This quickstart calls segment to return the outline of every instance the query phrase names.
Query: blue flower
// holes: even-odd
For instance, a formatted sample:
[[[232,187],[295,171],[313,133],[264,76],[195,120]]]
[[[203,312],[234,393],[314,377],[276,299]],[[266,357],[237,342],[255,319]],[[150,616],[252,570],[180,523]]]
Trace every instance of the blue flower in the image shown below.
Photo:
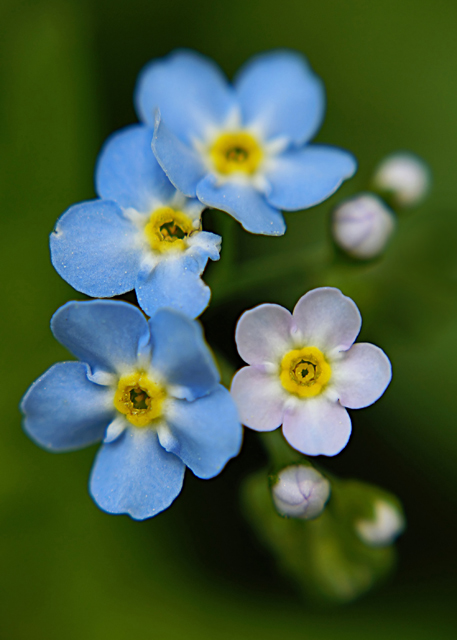
[[[91,474],[90,491],[96,503],[108,513],[126,513],[135,519],[141,520],[155,515],[169,506],[181,491],[186,465],[200,478],[212,478],[220,472],[229,459],[237,455],[241,445],[242,431],[235,406],[228,391],[219,384],[219,374],[204,340],[199,324],[176,311],[167,309],[159,310],[148,322],[138,308],[120,301],[67,302],[52,318],[51,327],[55,337],[80,360],[55,364],[29,388],[20,406],[25,416],[24,427],[29,436],[40,445],[52,451],[68,451],[81,448],[103,440]]]
[[[156,161],[151,148],[153,130],[143,125],[134,125],[114,134],[105,145],[99,158],[96,174],[96,188],[100,199],[74,205],[61,216],[50,239],[52,262],[59,274],[77,290],[93,297],[111,297],[135,289],[140,305],[149,316],[162,307],[174,308],[193,318],[200,314],[209,303],[210,290],[200,278],[208,259],[219,260],[220,236],[201,231],[200,217],[204,206],[196,199],[187,198],[173,187]]]
[[[325,106],[324,88],[319,78],[312,72],[303,56],[295,52],[282,50],[259,55],[240,70],[232,88],[217,66],[210,60],[192,51],[178,50],[164,59],[151,61],[140,74],[136,91],[136,106],[140,120],[155,127],[153,149],[158,161],[173,184],[189,197],[196,197],[206,205],[227,211],[249,232],[271,235],[282,235],[285,231],[285,223],[280,210],[296,210],[308,208],[325,200],[357,169],[355,159],[347,152],[331,146],[307,144],[317,131],[323,118]]]

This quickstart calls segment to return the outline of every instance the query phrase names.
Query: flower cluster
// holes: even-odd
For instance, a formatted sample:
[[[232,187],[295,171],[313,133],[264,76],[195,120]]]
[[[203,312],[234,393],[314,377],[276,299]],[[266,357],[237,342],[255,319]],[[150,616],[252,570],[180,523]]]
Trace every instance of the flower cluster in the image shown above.
[[[300,54],[283,50],[257,56],[240,70],[232,86],[212,61],[192,51],[180,50],[148,64],[140,74],[135,93],[135,103],[140,122],[113,134],[104,145],[97,163],[95,179],[97,198],[71,206],[59,219],[50,239],[51,260],[58,274],[80,292],[94,298],[110,298],[134,291],[139,306],[120,300],[69,301],[52,316],[51,332],[78,360],[55,364],[32,384],[22,400],[25,432],[39,445],[51,451],[68,451],[102,442],[91,473],[90,493],[102,510],[142,520],[165,510],[180,493],[186,466],[199,478],[212,479],[240,452],[243,425],[257,431],[271,431],[282,425],[285,438],[296,451],[309,455],[335,455],[346,445],[352,427],[347,409],[366,407],[381,396],[391,379],[391,364],[382,350],[370,344],[353,344],[361,328],[361,317],[355,304],[338,290],[327,287],[311,290],[298,301],[293,314],[278,305],[265,304],[243,313],[235,332],[239,353],[248,365],[235,374],[230,392],[220,384],[219,372],[196,318],[209,306],[211,291],[201,278],[209,260],[219,261],[222,238],[204,229],[202,215],[206,207],[215,207],[233,216],[248,232],[280,237],[287,230],[282,212],[305,209],[324,201],[357,169],[351,153],[335,147],[309,143],[322,122],[324,111],[324,86]],[[330,496],[330,482],[306,461],[279,471],[272,493],[278,513],[303,520],[314,519],[321,515]],[[358,522],[358,534],[377,543],[380,529],[393,531],[392,517],[383,506],[376,508],[376,523]],[[353,229],[342,235],[353,240]]]

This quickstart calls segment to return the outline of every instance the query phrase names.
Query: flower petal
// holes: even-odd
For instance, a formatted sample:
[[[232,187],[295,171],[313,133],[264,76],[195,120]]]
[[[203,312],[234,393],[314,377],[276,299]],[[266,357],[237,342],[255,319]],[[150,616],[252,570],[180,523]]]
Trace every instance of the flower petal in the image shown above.
[[[288,409],[284,416],[283,430],[284,436],[291,446],[306,455],[320,455],[333,456],[337,454],[347,445],[351,432],[351,422],[348,412],[337,402],[332,402],[321,395],[315,398],[309,398],[296,403],[293,408]]]
[[[259,55],[241,69],[235,80],[235,86],[241,105],[244,122],[247,127],[253,126],[260,129],[266,139],[283,136],[298,144],[302,144],[312,138],[320,126],[325,112],[325,91],[322,81],[313,72],[302,55],[292,51],[281,50]]]
[[[372,404],[381,397],[390,382],[392,375],[392,369],[389,359],[381,349],[369,343],[357,343],[342,355],[341,359],[332,363],[332,382],[339,396],[340,403],[344,406],[354,409],[366,407]]]
[[[200,276],[202,270],[198,261],[186,252],[178,257],[162,260],[153,270],[140,272],[136,286],[138,301],[142,309],[151,317],[159,309],[165,307],[175,309],[183,313],[190,318],[194,318],[202,313],[209,303],[211,292],[209,288],[202,280]]]
[[[214,261],[219,260],[220,256],[221,244],[222,238],[215,234],[208,232],[202,231],[193,235],[189,239],[189,249],[188,253],[198,261],[201,269],[204,269],[209,258]]]
[[[234,104],[234,93],[219,67],[209,59],[195,52],[188,50],[178,50],[162,59],[153,60],[143,68],[139,75],[135,92],[135,103],[139,119],[150,125],[154,125],[154,111],[159,108],[167,124],[177,137],[190,144],[194,138],[203,139],[209,125],[220,126],[227,117]]]
[[[257,431],[271,431],[279,427],[283,423],[284,406],[286,398],[278,378],[265,373],[254,367],[244,367],[237,372],[232,381],[231,392],[237,406],[242,424]]]
[[[113,419],[116,412],[113,405],[113,390],[109,387],[100,386],[88,380],[87,375],[89,371],[86,364],[78,362],[62,362],[54,365],[35,381],[25,395],[21,403],[21,409],[25,416],[24,429],[33,440],[44,448],[55,451],[69,451],[88,446],[103,439],[106,428]]]
[[[121,436],[111,443],[103,444],[98,453],[92,471],[90,481],[90,492],[96,503],[105,511],[116,514],[129,514],[133,519],[141,520],[154,516],[168,507],[179,494],[182,488],[185,466],[176,456],[167,452],[160,446],[156,432],[146,428],[128,428]]]
[[[55,336],[71,353],[84,362],[88,363],[92,370],[101,370],[120,374],[136,367],[138,351],[151,339],[147,322],[144,316],[138,308],[130,304],[120,301],[94,300],[95,301],[70,302],[61,307],[54,315],[51,321],[51,328]]]
[[[194,401],[175,400],[171,402],[166,416],[168,429],[159,432],[159,441],[164,448],[177,456],[200,478],[211,478],[217,475],[223,468],[229,459],[237,455],[241,447],[242,431],[235,404],[228,391],[220,385],[208,395]]]
[[[344,180],[350,178],[356,171],[357,163],[351,154],[341,149],[335,147],[319,145],[312,145],[299,150],[292,150],[281,155],[271,161],[271,165],[265,173],[266,179],[270,185],[271,189],[266,196],[267,200],[272,206],[285,210],[298,210],[311,207],[327,199],[337,190]]]
[[[131,208],[144,213],[150,212],[154,207],[166,204],[175,195],[175,190],[158,163],[153,153],[151,146],[154,133],[154,129],[141,125],[132,125],[112,134],[104,145],[97,161],[96,174],[96,191],[103,198],[117,202],[122,208]]]
[[[173,391],[175,397],[184,398],[190,401],[207,394],[214,390],[219,382],[220,376],[205,340],[199,323],[191,320],[182,314],[170,309],[161,309],[150,319],[149,323],[154,345],[152,361],[152,367],[163,374],[168,384],[176,387]]]
[[[336,349],[347,350],[353,343],[361,329],[361,318],[359,310],[353,301],[341,293],[338,289],[329,287],[321,287],[310,291],[297,302],[293,312],[293,319],[302,335],[304,344],[310,346],[315,346],[325,352]]]
[[[239,222],[248,231],[252,233],[277,236],[283,235],[286,228],[284,219],[280,211],[270,206],[262,195],[252,185],[233,181],[227,181],[219,185],[214,175],[209,174],[199,182],[197,189],[197,197],[208,206],[226,211]]]
[[[274,362],[280,358],[290,349],[291,339],[292,314],[285,308],[275,304],[263,304],[243,313],[237,324],[235,338],[238,351],[242,359],[249,364],[261,364],[269,362]]]
[[[152,149],[161,167],[173,185],[188,197],[195,197],[196,193],[197,185],[207,172],[200,155],[189,146],[181,141],[166,125],[163,121],[159,112],[156,112],[155,128],[152,143]]]
[[[58,221],[55,229],[50,238],[51,259],[55,268],[61,277],[77,290],[94,297],[109,297],[122,294],[134,288],[142,256],[142,252],[137,240],[137,230],[131,222],[124,218],[121,210],[116,203],[110,201],[94,200],[76,205],[67,210]]]

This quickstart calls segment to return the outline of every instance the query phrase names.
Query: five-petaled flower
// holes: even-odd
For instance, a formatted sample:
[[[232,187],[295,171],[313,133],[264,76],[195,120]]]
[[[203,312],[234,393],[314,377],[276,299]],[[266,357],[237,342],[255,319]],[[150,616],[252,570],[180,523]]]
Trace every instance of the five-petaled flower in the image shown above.
[[[239,410],[242,423],[256,431],[271,431],[282,425],[285,438],[296,449],[307,455],[336,455],[346,446],[351,432],[351,421],[345,407],[353,409],[365,407],[373,403],[383,394],[391,379],[391,365],[385,353],[376,346],[366,343],[353,344],[361,328],[361,316],[354,302],[337,289],[326,287],[312,290],[303,296],[296,305],[293,314],[279,305],[264,304],[244,313],[239,320],[236,331],[236,340],[239,354],[250,366],[242,368],[233,379],[231,391]]]
[[[238,454],[241,445],[242,431],[235,405],[228,391],[219,384],[219,375],[198,323],[173,310],[159,310],[148,322],[139,309],[127,303],[115,301],[68,302],[53,315],[51,326],[55,337],[82,361],[65,362],[54,365],[30,387],[22,402],[25,430],[40,446],[53,451],[74,450],[103,440],[91,474],[90,491],[97,504],[109,513],[124,513],[141,520],[155,515],[168,507],[181,491],[186,465],[200,478],[212,478],[220,472],[230,458]]]
[[[99,158],[96,174],[96,188],[100,198],[72,206],[61,216],[50,239],[52,262],[59,274],[77,290],[93,297],[112,297],[135,289],[140,305],[149,316],[162,307],[174,308],[193,318],[199,315],[210,302],[210,290],[200,278],[209,258],[218,261],[221,241],[219,236],[201,230],[201,213],[204,207],[197,199],[189,199],[174,188],[156,161],[151,148],[153,130],[143,125],[134,125],[114,134],[105,145]]]
[[[249,232],[278,236],[285,232],[285,222],[280,210],[296,210],[308,208],[325,200],[357,169],[353,155],[332,146],[307,144],[317,131],[323,118],[325,105],[324,88],[319,78],[312,72],[303,56],[292,51],[282,50],[259,55],[240,70],[232,87],[212,61],[192,51],[178,50],[164,59],[151,61],[140,74],[136,91],[136,106],[140,120],[155,128],[152,146],[158,161],[173,184],[188,197],[197,197],[203,204],[229,212]]]

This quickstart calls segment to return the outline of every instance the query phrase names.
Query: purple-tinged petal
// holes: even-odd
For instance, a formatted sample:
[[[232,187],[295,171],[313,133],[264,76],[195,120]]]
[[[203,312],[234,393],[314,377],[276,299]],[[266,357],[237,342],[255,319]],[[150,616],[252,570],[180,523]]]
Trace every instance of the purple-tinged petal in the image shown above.
[[[337,288],[323,287],[308,291],[297,303],[293,312],[293,320],[302,335],[304,345],[317,347],[326,353],[335,349],[346,350],[352,345],[360,331],[361,325],[361,318],[359,310],[353,301],[341,293]]]
[[[392,375],[392,369],[389,359],[381,349],[369,343],[359,343],[354,345],[337,360],[332,363],[332,384],[339,396],[340,403],[344,406],[353,409],[363,408],[372,404],[381,397],[390,382]]]
[[[286,228],[284,219],[280,211],[270,206],[263,195],[256,190],[252,185],[234,181],[218,182],[214,175],[210,174],[198,183],[197,196],[205,205],[225,211],[233,217],[250,233],[277,236],[283,235]]]
[[[244,367],[237,372],[232,381],[231,392],[237,406],[242,424],[257,431],[271,431],[277,428],[282,424],[286,397],[278,378],[265,373],[254,367]]]
[[[113,442],[103,444],[98,453],[92,471],[90,481],[90,491],[94,501],[106,512],[116,514],[127,514],[139,521],[156,515],[168,507],[179,494],[182,488],[185,466],[176,456],[165,451],[159,443],[156,431],[148,428],[128,428]]]
[[[291,347],[291,337],[292,315],[287,309],[275,304],[263,304],[243,313],[237,324],[235,338],[239,354],[246,363],[255,365],[270,362],[275,362],[285,354]]]
[[[290,445],[305,455],[320,455],[333,456],[337,454],[347,445],[351,432],[351,421],[346,409],[337,402],[333,402],[322,396],[314,398],[309,398],[296,403],[284,413],[283,434]]]
[[[42,447],[54,451],[69,451],[88,446],[102,440],[106,429],[115,416],[116,411],[113,405],[113,388],[98,385],[90,381],[87,376],[89,371],[87,364],[79,362],[62,362],[54,365],[32,384],[22,400],[21,409],[25,416],[24,429],[29,436]]]

